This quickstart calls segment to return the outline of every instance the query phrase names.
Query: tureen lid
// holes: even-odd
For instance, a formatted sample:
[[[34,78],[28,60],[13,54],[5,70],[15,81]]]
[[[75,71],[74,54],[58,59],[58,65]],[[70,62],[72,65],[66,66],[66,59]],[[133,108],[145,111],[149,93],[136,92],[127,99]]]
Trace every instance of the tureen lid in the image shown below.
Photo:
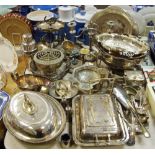
[[[24,91],[26,92],[21,92],[13,96],[9,105],[8,112],[8,120],[13,123],[20,128],[21,128],[28,133],[32,135],[36,135],[41,134],[43,135],[47,133],[45,132],[48,132],[49,128],[54,128],[52,127],[55,122],[53,109],[42,96],[34,92]],[[48,127],[48,128],[45,127],[49,126]]]
[[[39,143],[46,142],[50,140],[55,139],[63,130],[65,126],[66,121],[66,117],[65,112],[63,108],[59,103],[58,101],[48,95],[40,93],[38,93],[30,91],[24,91],[15,95],[10,102],[10,104],[7,104],[3,111],[3,121],[8,131],[17,138],[23,141],[31,143]]]

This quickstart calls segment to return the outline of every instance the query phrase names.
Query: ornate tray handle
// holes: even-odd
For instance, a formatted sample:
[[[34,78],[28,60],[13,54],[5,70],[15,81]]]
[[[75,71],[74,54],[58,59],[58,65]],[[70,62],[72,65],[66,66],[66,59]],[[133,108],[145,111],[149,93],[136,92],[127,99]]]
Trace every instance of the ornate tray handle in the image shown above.
[[[37,109],[34,103],[30,100],[28,96],[24,94],[24,98],[23,107],[24,112],[25,112],[30,115],[36,114],[34,113],[38,110]]]

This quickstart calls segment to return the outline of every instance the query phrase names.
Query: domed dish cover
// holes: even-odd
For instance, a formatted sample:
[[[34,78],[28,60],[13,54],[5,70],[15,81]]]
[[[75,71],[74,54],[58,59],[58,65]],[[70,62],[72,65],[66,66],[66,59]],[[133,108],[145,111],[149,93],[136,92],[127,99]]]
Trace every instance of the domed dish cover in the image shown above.
[[[19,93],[14,96],[4,110],[3,115],[3,120],[6,127],[15,137],[21,140],[32,143],[39,143],[51,140],[57,136],[61,133],[65,123],[65,114],[63,110],[62,112],[62,107],[59,105],[55,105],[60,103],[55,103],[56,101],[52,99],[48,100],[41,94],[29,91],[25,91]]]

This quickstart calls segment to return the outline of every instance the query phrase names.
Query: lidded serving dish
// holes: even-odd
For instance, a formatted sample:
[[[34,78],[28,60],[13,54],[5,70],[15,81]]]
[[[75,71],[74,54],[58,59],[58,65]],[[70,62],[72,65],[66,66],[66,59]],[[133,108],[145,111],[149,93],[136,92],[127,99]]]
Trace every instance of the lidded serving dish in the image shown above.
[[[116,105],[113,101],[110,94],[94,94],[92,95],[79,95],[74,98],[72,103],[73,111],[72,131],[73,135],[73,139],[76,144],[82,146],[96,146],[117,145],[121,145],[125,144],[129,137],[128,132],[127,126],[117,112],[117,110],[121,111],[122,114],[121,108],[116,106]]]
[[[28,91],[23,91],[25,92],[16,93],[18,94],[14,95],[10,102],[6,107],[4,110],[3,115],[3,120],[5,125],[9,132],[15,136],[17,138],[23,141],[31,143],[40,143],[45,142],[51,140],[55,138],[61,133],[64,128],[66,120],[65,112],[61,106],[56,100],[49,96],[44,94]]]
[[[96,38],[97,42],[97,46],[100,50],[101,51],[103,60],[109,65],[110,65],[117,68],[123,68],[125,69],[130,68],[140,63],[140,62],[147,54],[149,49],[147,44],[146,43],[141,41],[137,38],[131,36],[121,35],[114,33],[102,33],[104,34],[97,35]]]
[[[60,67],[64,58],[64,55],[62,51],[55,49],[51,49],[49,48],[38,52],[35,54],[33,59],[35,63],[38,70],[43,71],[46,73],[48,73],[55,72],[58,67]]]

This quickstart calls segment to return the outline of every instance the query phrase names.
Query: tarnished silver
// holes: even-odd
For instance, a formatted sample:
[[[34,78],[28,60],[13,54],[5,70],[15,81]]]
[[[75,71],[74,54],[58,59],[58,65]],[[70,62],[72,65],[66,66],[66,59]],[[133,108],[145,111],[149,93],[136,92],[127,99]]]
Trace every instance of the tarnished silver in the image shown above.
[[[37,70],[44,71],[46,73],[50,73],[56,71],[57,68],[61,66],[59,65],[61,65],[64,58],[64,55],[62,51],[55,49],[51,49],[49,48],[38,52],[35,54],[33,59],[35,63],[37,68],[39,69]]]
[[[60,144],[62,148],[69,148],[71,145],[71,135],[67,133],[65,133],[61,135],[60,140]]]
[[[138,64],[139,64],[142,59],[144,59],[147,54],[149,50],[149,48],[147,44],[141,41],[137,38],[125,36],[126,35],[121,35],[113,33],[109,34],[110,33],[104,33],[96,36],[97,43],[96,45],[101,52],[103,61],[107,64],[111,66],[116,68],[120,68],[127,69],[133,67]]]
[[[65,51],[67,54],[71,54],[71,53],[75,47],[75,45],[72,41],[66,40],[62,42],[62,47]]]
[[[3,120],[5,125],[9,132],[15,136],[17,138],[23,141],[31,143],[40,143],[45,142],[51,140],[55,138],[61,133],[64,128],[66,120],[66,116],[64,111],[60,104],[54,99],[51,97],[47,95],[39,93],[29,91],[25,91],[19,93],[14,96],[4,110],[3,116]]]
[[[30,74],[27,74],[20,76],[17,74],[12,74],[12,76],[13,80],[17,83],[18,87],[23,90],[31,90],[40,91],[41,87],[44,86],[46,87],[50,85],[51,81],[48,79],[44,77]]]
[[[126,125],[120,116],[121,115],[117,113],[115,105],[111,99],[110,94],[95,94],[93,95],[79,95],[74,98],[72,103],[73,111],[72,131],[73,135],[73,139],[76,144],[82,146],[97,146],[116,145],[121,145],[125,144],[129,137],[127,127]],[[121,109],[120,107],[121,114],[123,115]]]

